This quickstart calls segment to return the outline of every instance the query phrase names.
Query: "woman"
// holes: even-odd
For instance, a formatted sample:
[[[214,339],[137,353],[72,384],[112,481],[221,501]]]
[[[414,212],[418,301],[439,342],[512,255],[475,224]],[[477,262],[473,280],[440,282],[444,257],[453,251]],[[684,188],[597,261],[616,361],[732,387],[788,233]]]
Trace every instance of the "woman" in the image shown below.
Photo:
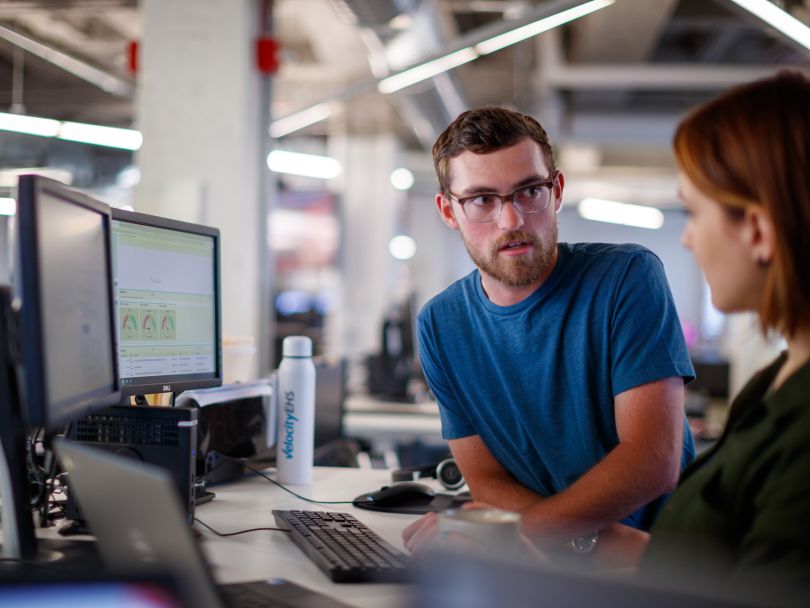
[[[640,578],[692,586],[722,587],[749,595],[753,591],[772,593],[809,586],[810,580],[810,81],[797,73],[785,73],[733,89],[691,112],[678,127],[673,144],[679,170],[679,192],[689,216],[681,241],[692,251],[710,286],[714,305],[723,312],[757,311],[763,331],[776,330],[787,340],[787,349],[775,362],[757,374],[734,400],[723,437],[684,472],[678,487],[648,536],[612,530],[634,538],[639,552],[646,543],[640,565]]]

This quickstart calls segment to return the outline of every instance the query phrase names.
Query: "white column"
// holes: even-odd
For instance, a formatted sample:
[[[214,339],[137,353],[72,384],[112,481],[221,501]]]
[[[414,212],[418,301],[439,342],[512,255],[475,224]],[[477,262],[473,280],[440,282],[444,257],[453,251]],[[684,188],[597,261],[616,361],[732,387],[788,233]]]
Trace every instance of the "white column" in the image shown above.
[[[263,255],[261,206],[259,198],[262,129],[260,115],[260,76],[253,56],[258,27],[258,11],[254,0],[143,0],[144,35],[141,46],[137,107],[137,124],[145,139],[137,158],[142,177],[136,192],[135,207],[137,211],[218,227],[222,237],[221,281],[225,380],[254,378],[258,372],[256,356],[245,359],[245,341],[254,348],[259,335],[261,288],[259,256]]]
[[[329,353],[353,358],[379,351],[381,344],[381,329],[382,319],[397,290],[397,263],[388,252],[389,240],[394,236],[398,214],[404,198],[403,193],[394,189],[390,182],[391,171],[398,165],[399,145],[394,135],[364,136],[351,136],[337,135],[330,140],[330,153],[341,161],[343,172],[340,186],[342,218],[342,253],[340,265],[343,278],[341,305],[328,331]]]

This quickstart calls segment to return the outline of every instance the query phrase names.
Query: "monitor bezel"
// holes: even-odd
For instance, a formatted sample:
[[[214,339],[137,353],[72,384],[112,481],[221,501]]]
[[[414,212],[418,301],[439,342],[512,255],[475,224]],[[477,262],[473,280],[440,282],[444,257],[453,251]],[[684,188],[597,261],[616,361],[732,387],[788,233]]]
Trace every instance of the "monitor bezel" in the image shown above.
[[[214,293],[215,309],[214,313],[215,349],[215,370],[212,377],[185,379],[179,379],[175,376],[152,376],[136,379],[134,384],[123,384],[124,379],[119,376],[119,382],[122,400],[128,404],[131,396],[169,392],[178,394],[182,391],[222,386],[222,353],[220,271],[221,255],[220,248],[221,242],[219,229],[213,227],[137,212],[118,209],[112,209],[111,218],[115,221],[194,234],[214,238]],[[118,354],[116,350],[116,360],[118,363]],[[115,324],[116,337],[118,328]],[[113,304],[117,307],[117,301]]]
[[[61,431],[66,425],[98,408],[120,402],[120,380],[118,367],[111,248],[111,215],[109,206],[60,182],[37,175],[22,175],[18,182],[17,236],[19,256],[19,266],[15,273],[19,275],[22,304],[19,313],[19,322],[24,339],[21,343],[23,415],[27,424],[33,427],[42,427],[49,431]],[[41,221],[40,198],[43,194],[91,211],[101,216],[104,234],[104,244],[108,290],[109,322],[112,369],[112,383],[109,387],[96,390],[64,401],[57,405],[51,403],[46,377],[47,365],[44,354],[47,344],[43,331],[44,309],[42,282],[39,229]]]

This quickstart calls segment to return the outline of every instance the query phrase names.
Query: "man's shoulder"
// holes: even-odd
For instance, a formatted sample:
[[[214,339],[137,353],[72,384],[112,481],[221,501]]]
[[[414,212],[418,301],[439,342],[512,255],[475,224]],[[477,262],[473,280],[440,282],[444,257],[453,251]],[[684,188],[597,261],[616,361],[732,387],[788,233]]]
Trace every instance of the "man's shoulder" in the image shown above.
[[[419,317],[429,316],[437,311],[445,310],[451,308],[457,308],[467,302],[475,290],[475,282],[479,274],[475,270],[454,282],[442,291],[430,299],[422,308],[419,314]]]
[[[609,243],[560,243],[560,252],[566,268],[571,272],[584,273],[584,276],[614,276],[618,279],[625,274],[627,269],[633,266],[638,270],[646,269],[653,265],[661,266],[661,262],[657,255],[647,248],[641,245],[630,243],[615,244]]]
[[[561,243],[560,247],[566,251],[569,257],[582,260],[589,259],[607,260],[614,261],[618,258],[623,258],[628,259],[636,257],[644,257],[648,255],[657,258],[657,256],[650,250],[642,245],[631,243],[619,243],[621,244],[609,243],[587,242],[585,243]]]

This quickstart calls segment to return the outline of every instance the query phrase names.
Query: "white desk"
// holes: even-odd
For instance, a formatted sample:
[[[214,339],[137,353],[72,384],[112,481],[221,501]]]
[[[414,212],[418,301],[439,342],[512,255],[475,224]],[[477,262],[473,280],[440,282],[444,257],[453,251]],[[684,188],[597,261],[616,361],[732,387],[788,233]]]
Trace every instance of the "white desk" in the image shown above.
[[[282,577],[335,597],[348,604],[360,607],[396,607],[408,605],[409,589],[407,585],[355,584],[334,584],[293,544],[285,532],[261,531],[221,539],[201,526],[195,526],[204,534],[203,548],[217,581],[224,583],[245,581],[271,577]],[[300,509],[350,512],[395,546],[405,551],[401,539],[401,530],[417,516],[374,512],[358,509],[349,504],[324,505],[309,503],[294,497],[256,474],[238,482],[211,487],[217,498],[196,508],[196,517],[220,532],[230,532],[257,527],[275,527],[271,509]],[[320,500],[351,501],[356,495],[376,489],[390,482],[390,471],[316,467],[313,485],[290,487],[303,496]]]
[[[387,449],[391,449],[398,443],[406,443],[418,440],[428,444],[445,443],[441,436],[441,423],[437,404],[433,402],[413,404],[384,401],[367,395],[351,395],[346,399],[343,423],[345,436],[368,439],[373,442],[375,449],[381,452]]]

